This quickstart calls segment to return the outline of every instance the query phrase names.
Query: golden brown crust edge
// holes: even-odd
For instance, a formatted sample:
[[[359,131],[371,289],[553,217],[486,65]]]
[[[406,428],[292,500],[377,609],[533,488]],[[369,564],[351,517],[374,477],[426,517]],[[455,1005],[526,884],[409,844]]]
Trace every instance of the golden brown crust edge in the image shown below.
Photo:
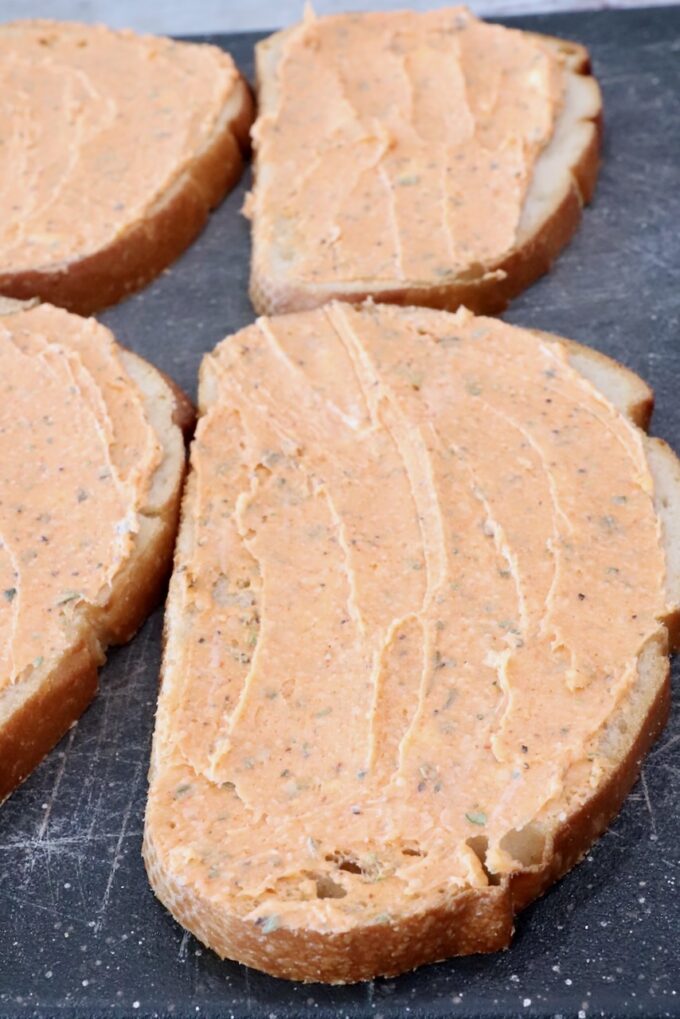
[[[669,639],[662,628],[650,644],[653,677],[642,694],[640,716],[633,715],[636,734],[624,756],[613,766],[600,787],[548,834],[540,863],[530,866],[497,884],[452,895],[450,902],[435,910],[403,916],[389,924],[376,924],[333,935],[280,928],[264,936],[257,924],[223,912],[191,888],[183,887],[164,865],[154,843],[153,824],[148,809],[144,833],[143,854],[151,885],[162,903],[172,903],[172,912],[182,925],[223,958],[235,959],[277,977],[303,981],[339,984],[356,982],[380,976],[390,977],[452,956],[492,952],[509,946],[512,939],[514,915],[544,893],[550,886],[577,864],[612,822],[639,775],[642,761],[665,726],[670,708],[670,674],[668,644],[676,651],[680,644],[680,608],[665,619]],[[575,342],[541,332],[548,339],[560,341],[570,355],[582,354],[628,379],[627,417],[643,430],[647,429],[653,406],[653,392],[642,379],[607,356]],[[671,469],[680,476],[680,460],[666,444],[654,438],[650,442],[663,446]],[[181,513],[192,512],[186,499]]]
[[[458,955],[495,951],[508,945],[512,932],[512,916],[508,888],[493,887],[483,890],[467,890],[452,898],[448,906],[404,917],[392,924],[375,924],[346,933],[324,935],[317,932],[280,929],[264,937],[258,925],[235,916],[224,917],[206,900],[201,899],[171,880],[157,859],[152,836],[147,826],[144,841],[144,858],[152,887],[161,901],[173,901],[173,915],[181,919],[182,924],[221,957],[234,959],[277,977],[302,981],[341,984],[362,981],[379,975],[395,976],[424,964]]]
[[[593,129],[575,164],[571,168],[569,186],[559,203],[535,234],[496,265],[489,266],[485,275],[468,280],[458,279],[446,284],[343,292],[324,291],[322,287],[313,290],[273,287],[259,275],[252,260],[249,293],[252,305],[258,314],[277,314],[310,309],[333,299],[359,304],[367,299],[404,306],[418,305],[443,310],[454,310],[463,305],[476,314],[500,314],[511,301],[549,270],[558,255],[574,236],[581,222],[583,206],[592,201],[599,171],[603,129],[602,107],[592,121]],[[588,50],[579,44],[534,33],[528,33],[551,43],[561,52],[570,71],[576,74],[591,75],[591,65]],[[258,94],[263,85],[258,80],[257,88]]]
[[[105,621],[98,635],[94,627],[80,626],[76,641],[45,680],[0,729],[0,804],[21,784],[82,714],[97,692],[97,669],[105,660],[103,644],[121,644],[129,640],[160,601],[171,566],[178,520],[180,498],[185,471],[183,462],[172,497],[154,521],[158,524],[152,539],[143,550],[132,573],[107,609]],[[186,395],[173,382],[170,387],[175,397],[174,423],[184,431],[182,424],[193,420],[193,406]]]
[[[86,257],[73,261],[62,268],[0,274],[0,295],[23,300],[35,297],[71,311],[86,315],[115,303],[148,283],[175,260],[191,243],[204,227],[210,212],[240,179],[249,145],[248,134],[254,113],[253,99],[246,81],[240,77],[236,87],[240,94],[237,114],[225,123],[203,152],[199,153],[183,176],[147,216],[106,247]]]
[[[560,827],[554,835],[550,860],[535,869],[517,873],[511,884],[513,907],[516,912],[526,907],[579,862],[598,838],[603,834],[618,813],[626,797],[639,777],[642,761],[666,725],[671,703],[670,668],[668,660],[659,659],[659,668],[663,670],[664,677],[648,710],[638,734],[627,755],[609,777],[603,787]]]
[[[156,367],[156,370],[173,394],[175,405],[171,421],[180,429],[186,445],[191,440],[196,424],[196,408],[188,396],[172,378]]]
[[[585,356],[590,362],[594,362],[605,369],[610,369],[615,364],[619,375],[623,375],[627,378],[630,388],[626,410],[626,415],[641,431],[648,432],[654,408],[655,399],[653,390],[643,379],[630,369],[597,350],[570,339],[558,337],[560,343],[571,356]],[[555,335],[541,330],[531,329],[532,334],[544,337],[549,340],[555,340]]]
[[[84,711],[94,696],[97,688],[97,668],[104,658],[96,641],[88,643],[83,639],[59,664],[47,680],[0,731],[0,804],[23,781]]]

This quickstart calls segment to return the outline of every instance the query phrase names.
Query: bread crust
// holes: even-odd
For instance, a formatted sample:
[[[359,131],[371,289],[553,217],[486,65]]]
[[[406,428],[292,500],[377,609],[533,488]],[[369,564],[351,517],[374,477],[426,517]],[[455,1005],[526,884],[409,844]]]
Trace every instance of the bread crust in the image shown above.
[[[185,443],[189,442],[192,438],[196,423],[196,408],[188,396],[174,380],[163,371],[155,369],[173,394],[175,404],[172,416],[172,420],[182,433]]]
[[[638,661],[638,679],[629,698],[613,716],[610,728],[621,735],[597,789],[567,775],[565,790],[570,799],[566,818],[543,820],[544,846],[538,863],[528,864],[509,878],[496,876],[487,887],[460,891],[433,910],[392,916],[390,924],[372,924],[341,933],[325,934],[312,930],[293,930],[281,927],[265,935],[257,923],[220,909],[197,888],[181,884],[156,840],[153,813],[147,810],[143,853],[153,890],[185,927],[222,957],[236,959],[278,977],[304,981],[340,984],[396,974],[455,955],[495,951],[510,945],[515,914],[545,892],[550,885],[573,867],[583,856],[616,815],[639,774],[642,760],[666,724],[670,703],[668,647],[678,648],[680,613],[676,604],[643,650]],[[647,427],[653,403],[653,392],[638,376],[604,355],[573,342],[544,333],[545,338],[563,343],[571,362],[592,382],[600,380],[608,398],[639,427]],[[680,516],[680,461],[669,447],[655,439],[646,439],[649,450],[653,447],[662,464],[653,470],[667,473],[669,490],[654,497],[664,529],[666,546],[674,539],[667,524]],[[182,512],[186,519],[192,511],[189,487]],[[163,669],[172,667],[164,658]]]
[[[46,680],[0,730],[0,804],[23,781],[80,716],[94,697],[97,687],[97,668],[104,660],[98,645],[84,640],[76,647],[72,648]]]
[[[145,831],[143,854],[152,887],[161,901],[172,904],[172,912],[186,928],[223,958],[232,958],[277,977],[308,982],[342,984],[371,979],[376,976],[395,976],[424,964],[442,960],[453,956],[496,951],[509,945],[513,927],[510,891],[507,885],[460,892],[436,909],[401,916],[396,923],[369,925],[349,932],[322,934],[316,931],[296,931],[282,928],[264,936],[255,922],[221,914],[212,903],[175,881],[160,861],[148,824]]]
[[[60,266],[18,272],[0,273],[0,295],[21,300],[35,298],[86,315],[115,303],[148,283],[175,260],[192,242],[204,227],[210,212],[240,179],[249,145],[249,130],[254,114],[253,98],[245,80],[241,77],[235,85],[236,102],[235,112],[225,111],[210,141],[194,158],[186,169],[155,203],[145,216],[105,247],[91,254]]]
[[[526,33],[556,50],[568,73],[589,77],[597,90],[597,109],[589,119],[580,150],[568,169],[567,185],[551,212],[534,232],[498,262],[484,267],[484,272],[474,271],[442,284],[407,285],[382,289],[378,286],[366,288],[290,285],[272,279],[254,257],[251,264],[250,289],[251,302],[258,314],[275,314],[311,309],[333,299],[359,304],[367,299],[404,306],[419,305],[442,310],[454,310],[462,305],[477,314],[496,314],[503,311],[509,302],[549,270],[558,254],[571,240],[581,222],[583,205],[591,202],[599,170],[603,125],[601,97],[591,73],[590,57],[586,48],[578,44],[535,33]],[[271,101],[273,86],[267,77],[271,73],[263,47],[272,47],[276,42],[267,39],[257,47],[256,86],[261,108]]]
[[[64,655],[48,673],[35,681],[29,694],[13,710],[11,706],[0,721],[0,804],[20,784],[77,720],[92,700],[97,690],[97,671],[105,659],[104,650],[108,645],[128,642],[161,599],[171,567],[185,467],[184,447],[182,442],[182,454],[173,465],[174,475],[168,495],[160,508],[142,508],[136,546],[128,567],[115,581],[107,604],[87,607],[75,626],[73,638]],[[154,376],[158,387],[167,388],[172,395],[171,428],[193,428],[194,414],[191,402],[176,384],[168,385],[164,376],[134,354],[127,366],[141,362]],[[145,400],[153,399],[154,394],[143,392]]]

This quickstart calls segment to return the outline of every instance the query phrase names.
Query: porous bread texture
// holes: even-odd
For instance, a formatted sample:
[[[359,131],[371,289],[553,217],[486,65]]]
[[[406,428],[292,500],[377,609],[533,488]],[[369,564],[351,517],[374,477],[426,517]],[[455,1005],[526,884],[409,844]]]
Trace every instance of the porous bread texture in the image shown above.
[[[105,247],[64,264],[52,265],[37,265],[30,271],[0,273],[0,295],[21,300],[36,298],[81,314],[89,314],[116,303],[129,294],[140,289],[161,273],[190,245],[202,230],[210,213],[240,179],[249,147],[249,131],[254,115],[253,99],[247,82],[240,74],[208,140],[185,167],[177,167],[177,172],[166,188],[153,202],[142,219],[130,225]],[[7,32],[20,23],[3,26]]]
[[[564,103],[556,122],[552,138],[537,160],[523,208],[515,246],[496,264],[470,266],[466,272],[442,281],[397,281],[387,286],[382,282],[329,283],[309,284],[297,281],[290,265],[259,240],[256,219],[252,231],[253,249],[250,278],[250,299],[258,314],[275,314],[313,308],[333,299],[359,303],[371,296],[375,301],[453,310],[462,305],[479,314],[494,314],[503,310],[511,300],[549,270],[558,253],[569,242],[579,226],[583,206],[592,200],[599,168],[602,128],[602,100],[599,85],[591,73],[588,51],[577,43],[527,32],[552,49],[563,66],[565,86]],[[278,103],[276,77],[283,44],[291,29],[286,29],[256,45],[256,77],[259,117],[272,113]],[[254,176],[257,188],[258,161],[255,150]]]
[[[106,646],[127,642],[160,600],[171,564],[185,467],[184,433],[191,429],[193,413],[187,396],[145,360],[128,350],[119,349],[125,369],[142,396],[147,417],[162,447],[163,456],[151,480],[145,504],[140,508],[138,529],[132,554],[113,580],[107,601],[101,604],[77,603],[69,619],[69,643],[59,660],[46,660],[34,666],[29,675],[0,693],[0,803],[19,785],[83,712],[97,691],[97,668],[104,662]],[[36,303],[0,299],[0,316],[15,313]]]
[[[390,923],[374,923],[328,933],[315,928],[264,930],[256,921],[224,908],[180,877],[172,855],[184,853],[182,845],[168,853],[162,847],[152,802],[154,782],[163,770],[165,748],[155,735],[150,771],[151,797],[147,806],[143,853],[152,888],[174,917],[216,953],[282,978],[339,984],[398,974],[451,956],[499,950],[510,945],[514,916],[577,863],[614,817],[639,774],[640,763],[666,723],[670,703],[669,652],[680,645],[680,561],[678,534],[680,515],[680,462],[671,448],[657,438],[644,437],[645,449],[654,484],[654,499],[666,554],[668,615],[640,652],[634,684],[606,727],[598,733],[591,749],[605,761],[596,788],[578,767],[568,772],[563,793],[541,820],[511,834],[511,853],[522,866],[510,875],[489,874],[487,887],[455,890],[433,910],[401,912],[396,902]],[[641,430],[647,429],[653,406],[653,392],[637,375],[608,357],[579,344],[545,333],[545,338],[564,344],[571,365]],[[182,680],[177,665],[182,642],[190,638],[190,621],[183,616],[178,580],[173,579],[167,604],[165,652],[161,680],[169,690]],[[176,562],[181,563],[192,546],[197,479],[190,473],[184,496]],[[469,841],[486,871],[484,834]],[[202,389],[202,411],[206,411],[213,398],[208,382]]]

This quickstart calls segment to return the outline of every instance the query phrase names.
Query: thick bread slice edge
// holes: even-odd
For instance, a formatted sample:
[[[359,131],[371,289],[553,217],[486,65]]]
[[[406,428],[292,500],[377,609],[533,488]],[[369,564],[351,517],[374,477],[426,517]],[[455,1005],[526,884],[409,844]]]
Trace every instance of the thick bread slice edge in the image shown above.
[[[254,114],[253,98],[245,79],[239,77],[209,139],[184,170],[149,209],[146,215],[105,247],[91,254],[64,264],[37,268],[31,271],[0,273],[0,294],[22,300],[34,298],[83,314],[89,314],[119,301],[126,295],[143,287],[174,261],[196,238],[206,223],[208,216],[240,178],[249,146],[249,130]]]
[[[599,167],[602,127],[602,98],[597,80],[591,75],[588,52],[583,46],[553,37],[528,33],[553,50],[565,69],[565,103],[555,125],[554,136],[537,161],[518,230],[517,245],[500,261],[492,265],[472,266],[466,273],[438,284],[409,281],[385,285],[383,281],[363,280],[351,283],[309,285],[289,283],[278,274],[271,253],[258,251],[257,226],[253,223],[253,256],[251,261],[250,298],[258,314],[272,314],[313,308],[335,298],[358,304],[370,296],[376,301],[453,310],[462,304],[478,314],[500,313],[515,296],[548,271],[561,249],[569,242],[579,225],[584,204],[592,200]],[[276,74],[284,40],[291,30],[287,28],[256,45],[256,79],[260,116],[273,111],[277,103]]]
[[[58,662],[42,664],[20,683],[10,686],[0,696],[0,803],[20,784],[84,711],[97,690],[97,669],[103,662],[106,645],[128,641],[159,601],[169,571],[177,526],[181,491],[185,470],[185,450],[181,426],[189,427],[189,400],[182,394],[181,404],[160,372],[136,354],[121,348],[123,364],[141,392],[148,418],[163,448],[163,458],[153,477],[146,505],[140,510],[140,527],[132,557],[116,577],[107,603],[97,606],[85,605],[73,615],[71,642]],[[0,314],[18,310],[20,306],[13,301],[0,301]]]
[[[325,934],[312,930],[295,931],[282,927],[265,935],[255,923],[215,907],[214,903],[177,879],[170,861],[158,849],[152,808],[147,807],[143,852],[150,881],[158,897],[184,926],[222,957],[235,959],[273,975],[310,982],[346,983],[396,974],[455,955],[498,950],[511,942],[514,914],[544,892],[549,885],[575,865],[612,820],[638,776],[642,759],[664,726],[669,708],[669,644],[677,648],[680,635],[680,552],[676,549],[680,512],[680,461],[665,443],[651,437],[645,442],[655,485],[655,501],[666,548],[669,615],[641,652],[632,693],[597,739],[597,749],[609,762],[595,791],[578,775],[568,776],[565,794],[569,804],[567,816],[548,816],[518,835],[512,852],[524,866],[509,879],[454,894],[436,910],[399,916],[389,924],[372,924],[348,932]],[[604,355],[562,338],[549,336],[566,346],[571,364],[633,422],[646,427],[652,410],[652,391],[638,376]],[[167,641],[161,675],[167,679],[177,659],[176,650],[189,635],[189,623],[183,618],[171,584],[166,613]],[[191,543],[195,495],[194,477],[190,476],[185,492],[177,556],[185,543]],[[150,770],[151,783],[164,753],[155,735]],[[479,847],[480,862],[484,865],[484,846]]]

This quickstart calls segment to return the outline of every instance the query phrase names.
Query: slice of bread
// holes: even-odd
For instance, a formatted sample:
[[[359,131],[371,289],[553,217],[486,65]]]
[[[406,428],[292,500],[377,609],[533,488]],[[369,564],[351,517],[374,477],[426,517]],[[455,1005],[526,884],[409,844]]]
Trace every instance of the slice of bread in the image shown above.
[[[141,357],[118,346],[108,328],[54,307],[0,299],[0,388],[2,392],[0,435],[3,467],[0,496],[0,802],[11,793],[76,720],[96,693],[97,673],[107,645],[128,641],[160,598],[171,562],[185,463],[183,432],[190,433],[194,413],[187,398]]]
[[[0,224],[0,295],[23,299],[37,298],[86,314],[113,303],[152,280],[194,240],[214,208],[240,177],[253,113],[251,94],[229,55],[213,46],[192,44],[82,24],[31,19],[0,25],[0,115],[5,143],[0,149],[0,185],[5,213]]]
[[[575,343],[460,312],[335,303],[314,311],[261,320],[220,344],[201,366],[200,409],[166,614],[166,642],[150,774],[143,850],[151,885],[175,918],[217,953],[283,978],[341,983],[389,975],[453,955],[497,950],[510,944],[514,914],[575,865],[612,819],[638,774],[641,760],[666,721],[669,704],[668,650],[678,642],[680,463],[666,444],[645,434],[653,396],[645,382],[615,361]]]
[[[415,304],[452,310],[462,304],[479,313],[496,313],[547,270],[577,229],[583,204],[591,201],[599,166],[602,102],[586,48],[573,42],[481,24],[462,7],[427,14],[351,15],[313,19],[269,37],[255,47],[259,115],[252,133],[255,153],[255,185],[246,207],[252,222],[251,300],[257,312],[269,314],[312,308],[334,298],[357,303],[367,298],[405,305]],[[335,123],[321,106],[325,96],[320,82],[316,102],[313,89],[302,89],[290,68],[289,48],[295,44],[297,61],[319,60],[320,42],[309,33],[325,31],[324,51],[333,30],[340,36],[353,26],[368,25],[380,17],[388,27],[391,19],[437,19],[430,58],[437,50],[441,33],[449,33],[452,62],[456,52],[456,23],[474,27],[487,47],[467,62],[463,90],[476,84],[496,74],[497,44],[525,48],[526,67],[512,73],[521,75],[527,98],[534,88],[531,69],[540,57],[549,60],[553,84],[560,96],[551,132],[543,139],[529,164],[529,175],[515,226],[500,246],[479,248],[469,221],[451,225],[453,256],[442,254],[441,224],[456,213],[456,206],[475,201],[480,234],[494,229],[494,220],[503,218],[498,208],[514,185],[514,170],[508,169],[501,192],[490,178],[511,163],[522,116],[497,149],[488,153],[491,169],[458,182],[454,174],[439,205],[423,211],[424,184],[417,182],[419,166],[410,166],[405,180],[408,199],[391,198],[383,210],[381,188],[388,179],[380,164],[359,180],[368,198],[344,192],[342,215],[323,220],[323,202],[313,196],[308,222],[298,202],[311,194],[308,173],[325,158],[329,178],[351,182],[351,166],[344,163],[343,140],[333,142]],[[383,138],[388,155],[400,151],[394,140],[395,101],[376,110],[370,106],[371,89],[381,88],[381,65],[373,72],[368,51],[354,66],[341,62],[344,89],[352,87],[352,101],[368,95],[360,123],[362,136],[346,148],[351,155]],[[469,143],[457,141],[455,147],[423,149],[419,158],[449,174]],[[432,68],[423,88],[428,103],[443,104],[447,86]],[[403,261],[412,249],[409,229],[424,251],[416,278]],[[476,114],[481,130],[488,129],[498,117],[481,99]],[[448,129],[453,136],[468,113],[454,107]],[[372,257],[355,260],[357,235]],[[409,59],[419,59],[416,42],[402,43]],[[337,255],[346,231],[356,231],[346,251]],[[445,131],[434,132],[434,141],[448,141]],[[281,159],[288,131],[291,150]],[[282,81],[286,83],[287,106],[282,106]],[[379,274],[370,271],[382,263],[390,266]],[[528,137],[521,143],[529,150],[534,141]],[[391,262],[384,253],[395,243]],[[379,59],[393,56],[388,46]],[[431,265],[433,249],[441,252]],[[514,83],[510,71],[505,85]]]

